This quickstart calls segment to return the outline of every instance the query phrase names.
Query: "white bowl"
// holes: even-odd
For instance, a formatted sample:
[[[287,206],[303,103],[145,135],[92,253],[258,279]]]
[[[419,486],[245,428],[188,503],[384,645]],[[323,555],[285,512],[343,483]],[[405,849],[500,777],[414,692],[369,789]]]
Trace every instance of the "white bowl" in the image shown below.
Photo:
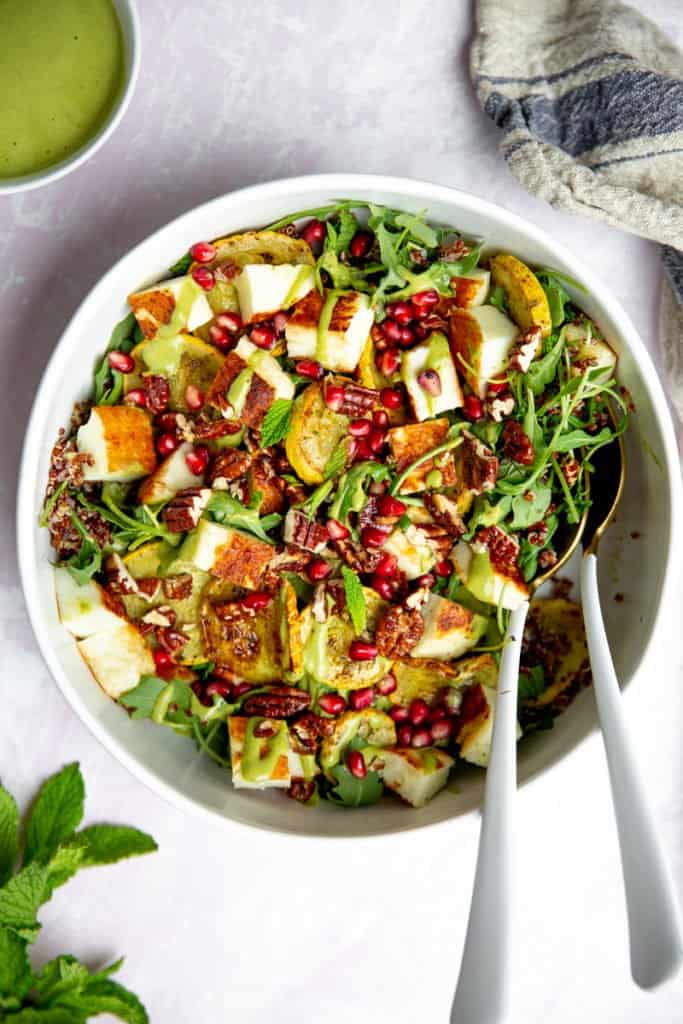
[[[413,211],[427,208],[432,219],[450,224],[468,234],[484,236],[492,246],[512,251],[529,262],[556,267],[584,284],[591,296],[577,295],[577,300],[597,321],[619,354],[619,379],[629,388],[638,410],[627,436],[628,483],[617,519],[600,549],[600,571],[607,628],[619,678],[628,685],[653,642],[659,609],[669,592],[676,563],[674,531],[681,513],[676,447],[665,399],[650,357],[623,310],[582,262],[539,229],[512,214],[470,194],[411,180],[376,176],[326,175],[279,181],[248,188],[217,198],[183,215],[142,242],[108,272],[85,299],[65,331],[51,359],[36,398],[27,433],[20,476],[18,508],[19,560],[28,609],[42,653],[68,702],[104,745],[144,783],[176,805],[225,821],[296,834],[337,837],[374,835],[413,829],[445,821],[479,806],[483,773],[474,771],[463,776],[457,792],[445,791],[423,810],[410,810],[391,798],[351,814],[324,801],[312,810],[276,794],[258,794],[233,789],[226,773],[194,750],[193,743],[149,722],[133,721],[99,689],[56,614],[48,532],[37,526],[51,450],[58,429],[68,423],[73,403],[89,394],[93,362],[105,346],[112,326],[125,312],[125,295],[165,275],[166,268],[195,241],[270,223],[292,211],[314,207],[338,198],[360,198]],[[592,696],[584,691],[550,731],[531,736],[519,749],[519,770],[522,783],[550,767],[578,746],[596,725]],[[621,604],[612,599],[619,590],[627,596]]]
[[[116,129],[128,106],[134,90],[139,70],[141,55],[141,35],[139,19],[135,0],[111,0],[119,18],[123,36],[125,69],[120,94],[109,115],[96,134],[74,153],[57,163],[30,174],[17,177],[0,179],[0,196],[37,188],[61,178],[84,163],[100,148]]]

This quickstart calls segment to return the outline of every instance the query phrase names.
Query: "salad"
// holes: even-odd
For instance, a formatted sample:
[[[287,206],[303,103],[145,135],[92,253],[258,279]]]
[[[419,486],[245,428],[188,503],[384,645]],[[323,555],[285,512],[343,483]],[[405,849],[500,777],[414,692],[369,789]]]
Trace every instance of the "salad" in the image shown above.
[[[414,808],[426,804],[465,763],[486,766],[495,712],[496,679],[508,614],[529,596],[529,583],[551,570],[588,504],[591,457],[626,426],[627,404],[614,379],[616,356],[597,326],[569,297],[562,274],[523,261],[417,214],[354,200],[291,214],[276,224],[193,245],[160,282],[128,296],[130,311],[113,329],[107,350],[95,367],[92,390],[53,447],[42,518],[56,553],[56,596],[60,617],[100,686],[133,720],[146,718],[192,740],[242,788],[280,789],[303,804],[323,798],[344,806],[369,805],[391,790]],[[519,696],[520,733],[548,726],[590,677],[579,609],[563,595],[534,602],[525,637]]]

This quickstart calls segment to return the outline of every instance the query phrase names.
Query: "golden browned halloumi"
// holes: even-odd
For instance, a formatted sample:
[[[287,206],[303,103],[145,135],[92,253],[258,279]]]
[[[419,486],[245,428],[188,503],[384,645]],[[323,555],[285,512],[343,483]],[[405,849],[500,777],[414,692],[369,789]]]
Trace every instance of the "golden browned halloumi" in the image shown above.
[[[391,428],[386,437],[399,474],[419,458],[445,442],[450,425],[448,419],[440,418],[422,423],[408,424]],[[448,451],[435,459],[430,459],[412,471],[400,487],[400,492],[407,494],[424,489],[426,485],[426,478],[431,471],[438,467],[442,475],[442,486],[452,486],[456,481],[453,455]]]
[[[154,446],[151,420],[148,412],[133,406],[118,405],[114,406],[96,406],[91,409],[89,419],[77,431],[77,445],[79,452],[89,455],[92,462],[84,467],[84,479],[96,481],[131,481],[147,475],[155,469],[157,462]]]
[[[184,328],[190,332],[212,319],[213,314],[203,289],[197,285],[191,276],[185,276],[160,282],[149,288],[132,294],[127,298],[139,325],[146,338],[150,339],[155,337],[160,327],[173,323],[179,334]]]
[[[249,718],[240,716],[230,716],[227,721],[229,733],[232,775],[233,785],[237,788],[253,788],[257,789],[274,788],[288,789],[291,780],[288,747],[273,760],[263,757],[264,766],[262,774],[252,780],[245,779],[242,773],[242,763],[249,722]],[[279,734],[288,732],[286,722],[275,719],[269,719],[273,729]],[[265,748],[272,738],[265,737],[263,743]]]
[[[120,627],[93,634],[77,643],[80,652],[100,686],[111,698],[116,699],[124,693],[138,685],[141,676],[155,673],[155,663],[150,649],[137,629],[129,623],[123,623]]]

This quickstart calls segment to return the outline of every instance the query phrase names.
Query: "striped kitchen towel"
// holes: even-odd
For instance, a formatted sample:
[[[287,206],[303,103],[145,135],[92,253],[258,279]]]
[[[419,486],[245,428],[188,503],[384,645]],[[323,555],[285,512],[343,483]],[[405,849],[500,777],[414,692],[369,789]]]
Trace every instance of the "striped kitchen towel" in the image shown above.
[[[505,133],[500,147],[512,173],[526,189],[558,208],[587,215],[661,243],[665,273],[660,308],[660,341],[674,405],[683,418],[683,55],[656,26],[633,9],[613,0],[476,0],[477,26],[471,52],[471,73],[482,108]]]

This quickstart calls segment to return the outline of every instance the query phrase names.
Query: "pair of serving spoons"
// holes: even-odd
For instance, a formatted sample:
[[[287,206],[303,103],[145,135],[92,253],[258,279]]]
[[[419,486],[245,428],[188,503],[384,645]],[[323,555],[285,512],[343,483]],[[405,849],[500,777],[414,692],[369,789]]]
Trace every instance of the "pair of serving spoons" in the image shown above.
[[[595,453],[592,500],[555,566],[531,585],[532,594],[564,565],[581,542],[583,549],[580,577],[581,599],[598,716],[606,752],[620,850],[627,909],[632,977],[641,988],[651,989],[675,974],[683,960],[683,928],[671,877],[661,848],[626,726],[620,691],[604,627],[597,586],[597,550],[600,539],[612,519],[624,488],[625,452],[621,435]],[[523,631],[529,605],[527,601],[512,613],[500,664],[492,742],[486,778],[484,804],[476,870],[464,950],[450,1020],[452,1024],[504,1024],[510,1012],[513,864],[513,810],[516,788],[516,736],[518,677]]]

